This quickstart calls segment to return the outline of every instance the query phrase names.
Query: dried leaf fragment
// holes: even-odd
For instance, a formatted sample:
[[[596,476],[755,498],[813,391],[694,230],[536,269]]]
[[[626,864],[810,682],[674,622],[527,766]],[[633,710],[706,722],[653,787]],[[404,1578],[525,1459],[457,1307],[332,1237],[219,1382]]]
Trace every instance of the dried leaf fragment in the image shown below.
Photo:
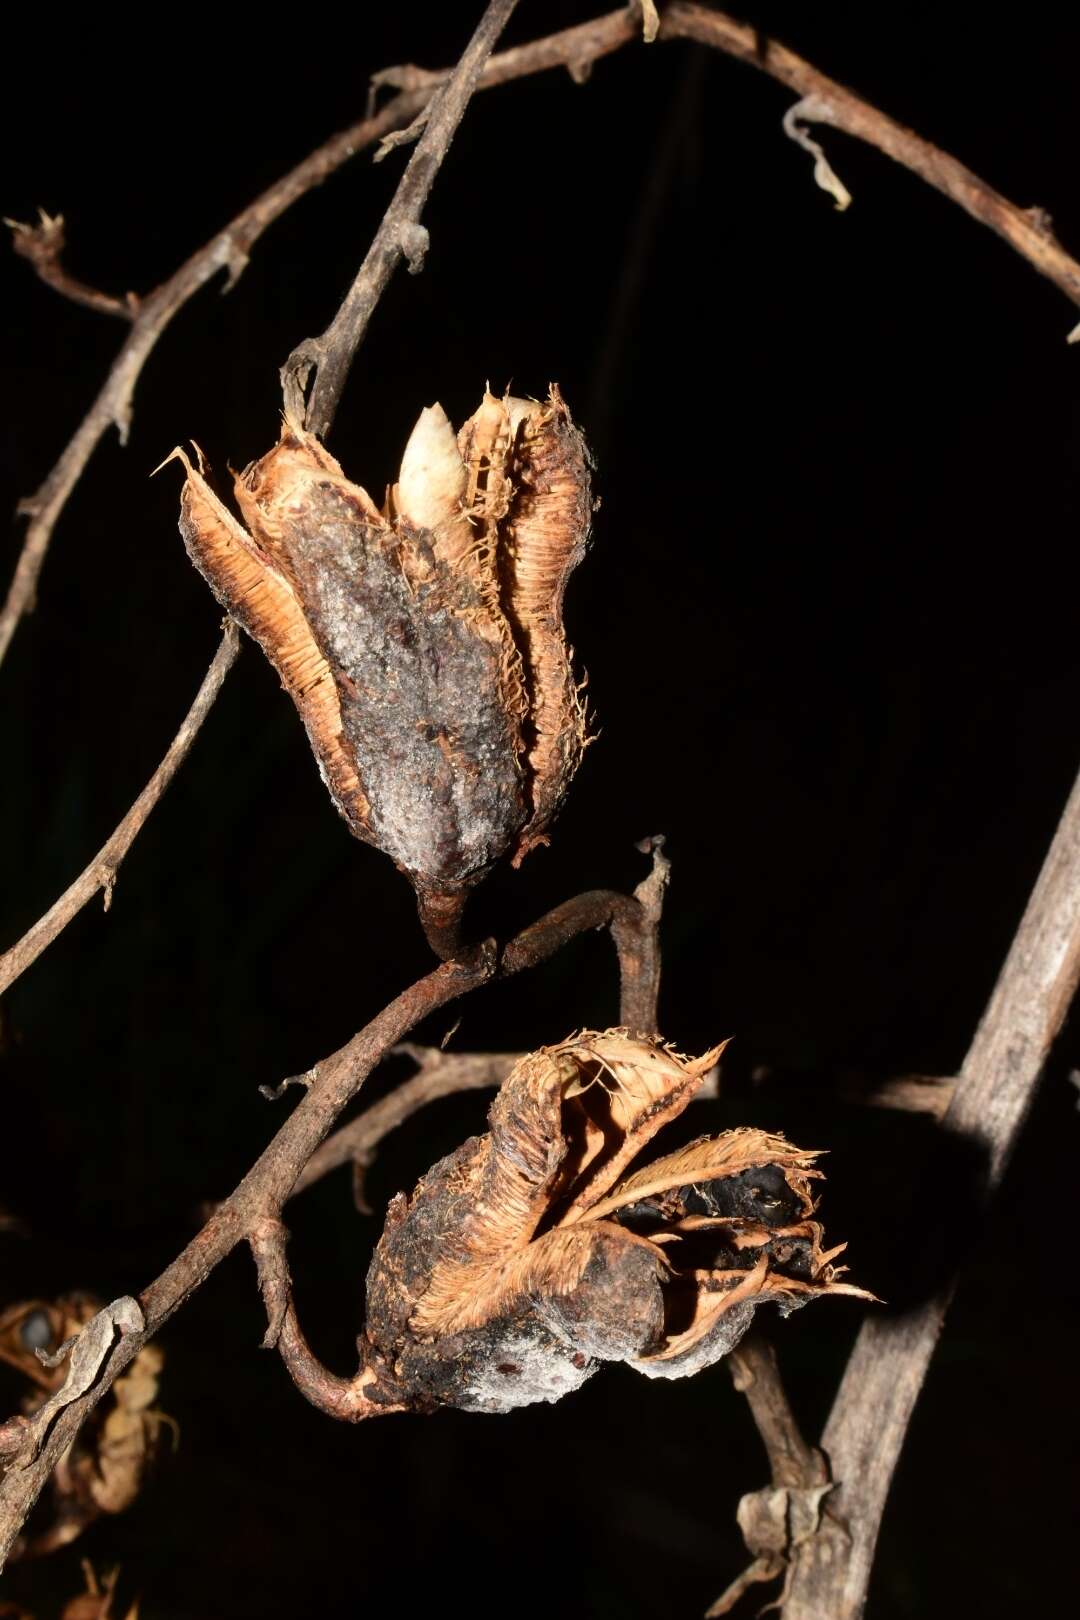
[[[541,1400],[555,1400],[582,1383],[603,1360],[623,1361],[652,1377],[680,1377],[709,1365],[734,1347],[761,1302],[774,1302],[784,1315],[816,1295],[863,1292],[842,1282],[813,1211],[814,1155],[775,1135],[748,1128],[704,1138],[635,1172],[628,1167],[661,1128],[680,1114],[713,1067],[720,1048],[690,1060],[659,1042],[588,1030],[519,1060],[490,1108],[488,1134],[470,1140],[426,1174],[411,1196],[394,1199],[368,1275],[365,1362],[390,1399],[422,1409],[442,1404],[496,1412]]]
[[[845,211],[852,202],[851,194],[833,169],[822,146],[802,126],[804,121],[811,122],[827,113],[827,105],[817,95],[808,95],[787,110],[782,121],[785,134],[814,157],[813,178],[818,187],[833,197],[836,211]]]
[[[158,1344],[146,1344],[113,1383],[107,1398],[96,1407],[52,1475],[55,1510],[51,1524],[27,1541],[16,1544],[15,1557],[43,1554],[70,1543],[102,1513],[120,1513],[136,1499],[157,1450],[161,1427],[173,1423],[155,1404],[165,1357]],[[22,1406],[28,1419],[25,1436],[39,1446],[59,1410],[90,1387],[111,1351],[118,1332],[137,1331],[143,1324],[138,1302],[126,1297],[105,1306],[88,1294],[72,1293],[51,1301],[25,1300],[0,1311],[0,1358],[21,1373],[32,1387]]]

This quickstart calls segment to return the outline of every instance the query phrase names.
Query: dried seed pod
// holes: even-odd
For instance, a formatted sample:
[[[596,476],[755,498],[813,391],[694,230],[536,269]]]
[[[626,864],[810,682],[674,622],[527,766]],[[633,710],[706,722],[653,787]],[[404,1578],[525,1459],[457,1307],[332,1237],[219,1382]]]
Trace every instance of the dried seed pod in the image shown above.
[[[190,555],[224,606],[258,640],[297,706],[330,793],[354,834],[386,851],[413,882],[431,935],[449,929],[467,891],[505,853],[516,861],[544,837],[586,746],[585,716],[561,623],[566,578],[584,553],[592,508],[586,446],[554,386],[546,403],[487,395],[457,436],[438,404],[421,412],[382,510],[346,476],[315,436],[285,428],[278,446],[235,479],[235,495],[247,528],[233,516],[187,459],[180,528]]]
[[[773,1302],[785,1314],[821,1294],[869,1295],[838,1280],[843,1270],[832,1263],[844,1246],[824,1252],[812,1191],[815,1153],[796,1149],[779,1136],[748,1128],[703,1138],[634,1172],[629,1168],[655,1133],[684,1110],[722,1049],[691,1061],[664,1045],[614,1031],[586,1032],[521,1059],[504,1083],[489,1113],[490,1133],[467,1142],[423,1177],[411,1197],[395,1197],[368,1275],[365,1362],[388,1398],[422,1408],[443,1404],[479,1411],[502,1411],[541,1400],[555,1401],[590,1377],[600,1361],[623,1361],[652,1377],[681,1377],[711,1364],[735,1346],[761,1302]]]

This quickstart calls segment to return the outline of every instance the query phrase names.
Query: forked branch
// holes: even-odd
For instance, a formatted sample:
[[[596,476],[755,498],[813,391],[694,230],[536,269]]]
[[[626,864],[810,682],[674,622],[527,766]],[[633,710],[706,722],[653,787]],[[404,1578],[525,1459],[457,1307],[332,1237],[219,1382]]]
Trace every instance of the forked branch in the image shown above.
[[[632,937],[636,900],[609,891],[595,891],[566,902],[515,937],[499,952],[490,940],[468,963],[443,964],[408,988],[344,1047],[313,1067],[305,1096],[234,1192],[219,1205],[205,1225],[170,1266],[138,1296],[144,1326],[120,1334],[110,1346],[92,1386],[64,1404],[45,1436],[19,1448],[19,1425],[0,1425],[0,1450],[10,1459],[0,1487],[0,1568],[56,1461],[72,1442],[85,1418],[134,1356],[237,1244],[253,1238],[267,1256],[284,1250],[274,1225],[302,1170],[376,1064],[428,1014],[485,983],[537,966],[579,933],[619,922],[623,941]],[[618,946],[633,984],[638,963],[648,959],[649,947]],[[272,1311],[282,1320],[281,1289],[267,1288]],[[648,920],[642,915],[642,935],[647,935]]]

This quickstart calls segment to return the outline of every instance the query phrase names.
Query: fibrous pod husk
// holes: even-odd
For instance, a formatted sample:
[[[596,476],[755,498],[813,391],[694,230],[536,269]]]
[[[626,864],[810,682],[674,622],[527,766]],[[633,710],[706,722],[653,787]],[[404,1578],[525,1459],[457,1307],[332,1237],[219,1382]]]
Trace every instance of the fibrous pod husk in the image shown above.
[[[242,524],[210,488],[203,464],[187,466],[180,527],[190,556],[224,606],[262,646],[301,714],[330,795],[355,835],[386,851],[415,884],[423,913],[438,922],[504,853],[516,862],[544,837],[586,746],[586,720],[563,629],[562,604],[567,577],[585,551],[592,509],[587,449],[555,387],[545,402],[487,395],[457,436],[439,404],[422,411],[382,508],[346,475],[316,437],[286,425],[278,446],[234,480]]]
[[[839,1249],[824,1250],[812,1192],[816,1157],[761,1129],[741,1129],[703,1138],[637,1169],[633,1165],[655,1134],[684,1110],[719,1055],[719,1048],[691,1061],[664,1045],[611,1030],[581,1034],[519,1060],[490,1109],[488,1134],[470,1140],[426,1174],[411,1195],[394,1198],[368,1275],[365,1359],[387,1399],[426,1408],[442,1404],[492,1413],[561,1396],[583,1384],[602,1361],[621,1361],[652,1377],[679,1378],[711,1364],[735,1347],[759,1304],[773,1302],[784,1315],[818,1295],[863,1293],[840,1280]]]

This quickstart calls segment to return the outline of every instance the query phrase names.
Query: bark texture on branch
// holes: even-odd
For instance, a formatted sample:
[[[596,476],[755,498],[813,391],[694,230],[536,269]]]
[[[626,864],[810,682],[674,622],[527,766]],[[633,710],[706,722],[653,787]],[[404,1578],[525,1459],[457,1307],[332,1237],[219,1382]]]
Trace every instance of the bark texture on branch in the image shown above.
[[[799,1561],[784,1608],[785,1620],[855,1620],[863,1613],[879,1528],[894,1470],[954,1289],[954,1283],[919,1308],[899,1318],[875,1315],[863,1323],[821,1441],[839,1486],[822,1527]],[[988,1199],[999,1182],[1029,1108],[1045,1060],[1068,1011],[1080,977],[1080,782],[1078,778],[963,1066],[943,1126],[978,1147],[984,1155],[984,1193]]]

